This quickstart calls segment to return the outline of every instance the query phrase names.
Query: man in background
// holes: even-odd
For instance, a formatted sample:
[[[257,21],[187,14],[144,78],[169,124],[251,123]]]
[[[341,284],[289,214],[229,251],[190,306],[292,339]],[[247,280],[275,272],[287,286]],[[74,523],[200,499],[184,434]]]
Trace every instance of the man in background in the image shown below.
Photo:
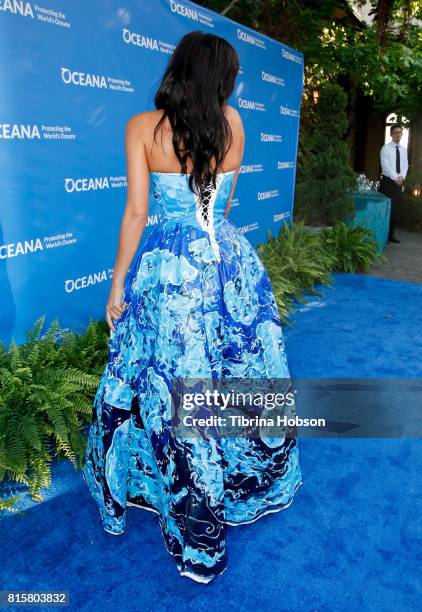
[[[401,242],[395,235],[394,231],[397,224],[399,207],[402,205],[402,186],[408,170],[407,148],[399,144],[403,133],[402,126],[396,123],[390,127],[390,133],[392,140],[381,147],[380,156],[382,175],[378,191],[391,199],[390,221],[388,238],[389,242]]]

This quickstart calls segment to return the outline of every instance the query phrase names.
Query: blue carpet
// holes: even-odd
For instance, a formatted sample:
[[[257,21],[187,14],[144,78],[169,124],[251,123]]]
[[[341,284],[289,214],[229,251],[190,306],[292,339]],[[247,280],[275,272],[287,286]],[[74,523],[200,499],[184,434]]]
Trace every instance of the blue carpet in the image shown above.
[[[206,586],[178,575],[174,562],[166,550],[155,514],[129,506],[127,530],[121,537],[108,534],[101,529],[98,512],[79,473],[66,463],[54,466],[54,488],[47,493],[45,502],[34,504],[24,499],[24,516],[6,516],[0,524],[3,559],[0,590],[69,590],[72,610],[100,610],[113,607],[120,611],[157,610],[216,610],[290,611],[406,611],[421,610],[422,592],[420,569],[422,565],[421,479],[422,467],[422,441],[401,439],[303,439],[299,439],[303,483],[290,508],[247,525],[227,528],[228,570]],[[310,302],[294,311],[292,327],[285,327],[285,340],[291,375],[298,377],[418,377],[422,376],[421,344],[422,285],[380,279],[362,275],[336,274],[333,288],[321,287],[323,298],[310,297]]]

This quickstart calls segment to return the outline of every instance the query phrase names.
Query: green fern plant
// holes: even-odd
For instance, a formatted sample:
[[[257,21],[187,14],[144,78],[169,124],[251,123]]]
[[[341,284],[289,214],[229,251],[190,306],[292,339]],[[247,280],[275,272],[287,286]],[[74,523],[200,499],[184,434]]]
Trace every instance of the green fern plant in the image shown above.
[[[316,289],[316,285],[320,284],[332,286],[330,272],[335,262],[334,256],[324,248],[318,235],[311,234],[304,226],[303,221],[291,224],[283,224],[278,235],[274,237],[269,230],[267,242],[260,244],[256,249],[268,272],[281,317],[284,322],[288,323],[288,314],[294,307],[296,301],[302,303],[306,302],[305,292],[320,296],[321,292]]]
[[[333,272],[345,272],[350,273],[367,272],[371,263],[377,260],[382,260],[386,257],[377,250],[377,244],[373,239],[372,231],[360,225],[352,227],[347,225],[342,221],[338,221],[331,229],[327,228],[323,228],[320,233],[323,248],[329,253],[333,255],[335,261]]]
[[[15,513],[22,515],[23,513],[15,508],[14,507],[14,506],[21,496],[17,495],[10,498],[4,499],[0,498],[0,511],[7,511]]]
[[[51,485],[51,465],[54,455],[71,461],[76,471],[81,464],[86,442],[82,430],[91,418],[93,394],[99,382],[99,374],[107,356],[107,339],[106,324],[102,322],[91,322],[83,335],[61,329],[57,320],[53,321],[45,334],[41,334],[45,319],[43,315],[36,322],[33,327],[26,335],[26,342],[18,346],[13,340],[8,349],[0,342],[0,481],[13,480],[27,486],[34,501],[43,499],[40,489]],[[7,501],[2,503],[9,507]]]

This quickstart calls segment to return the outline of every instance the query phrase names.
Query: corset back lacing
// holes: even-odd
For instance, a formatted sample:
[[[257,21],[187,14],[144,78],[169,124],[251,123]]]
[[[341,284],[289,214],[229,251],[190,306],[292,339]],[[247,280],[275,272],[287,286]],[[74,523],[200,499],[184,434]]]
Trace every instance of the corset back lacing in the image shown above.
[[[202,198],[199,194],[196,194],[196,215],[201,228],[205,230],[209,235],[210,243],[218,261],[222,260],[221,259],[220,253],[215,236],[214,227],[214,205],[219,183],[221,179],[221,175],[217,175],[216,180],[216,187],[214,190],[211,180],[205,184],[205,186]]]

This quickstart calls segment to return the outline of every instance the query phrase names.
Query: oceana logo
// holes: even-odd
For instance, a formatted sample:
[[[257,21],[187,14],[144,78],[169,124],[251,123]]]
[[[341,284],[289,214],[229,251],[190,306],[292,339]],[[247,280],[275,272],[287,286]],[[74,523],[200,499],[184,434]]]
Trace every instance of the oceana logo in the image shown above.
[[[290,51],[286,50],[287,49],[282,49],[282,57],[287,60],[296,62],[297,63],[302,63],[302,59],[300,56],[296,55]]]
[[[182,16],[190,19],[194,21],[199,21],[198,11],[193,8],[188,7],[181,3],[171,0],[170,3],[170,8],[171,12],[176,13]]]
[[[261,39],[258,38],[252,34],[242,30],[239,28],[237,28],[237,38],[249,44],[265,49],[265,42]]]
[[[282,136],[278,134],[268,134],[262,133],[261,132],[260,137],[261,142],[282,142]]]
[[[67,293],[71,293],[74,291],[84,289],[89,287],[109,280],[112,276],[112,271],[103,270],[98,272],[74,279],[69,279],[65,281],[65,290]]]
[[[292,161],[281,161],[277,162],[277,169],[286,169],[293,168],[294,166],[294,162]]]
[[[263,103],[258,102],[251,100],[247,100],[242,98],[238,98],[238,104],[240,108],[251,110],[265,111],[265,107]]]
[[[125,28],[122,30],[123,35],[123,39],[125,43],[130,44],[144,48],[158,51],[159,49],[157,40],[131,31]]]
[[[75,71],[71,71],[69,68],[63,67],[61,69],[61,75],[62,79],[65,84],[71,84],[81,86],[85,86],[101,88],[108,88],[107,83],[105,76],[101,75],[95,75],[87,73]]]
[[[79,178],[81,179],[67,178],[65,180],[65,189],[68,193],[89,191],[93,190],[104,189],[109,189],[109,184],[108,177],[92,177],[90,178]]]
[[[280,212],[282,213],[277,213],[273,215],[273,222],[277,222],[287,217],[288,217],[288,212]]]
[[[268,82],[273,83],[279,85],[284,85],[284,79],[275,75],[268,73],[264,71],[261,71],[261,76],[262,80]]]
[[[251,164],[245,164],[241,166],[240,173],[243,174],[248,174],[258,172],[262,172],[263,170],[262,163],[261,165]]]
[[[283,115],[295,117],[299,116],[298,115],[298,111],[295,109],[290,108],[285,106],[280,106],[280,114]]]
[[[35,124],[0,124],[0,139],[39,139],[41,138],[38,126]]]
[[[260,200],[264,200],[273,198],[278,196],[279,195],[279,191],[278,189],[274,189],[274,190],[262,192],[258,192],[257,195],[257,199]]]
[[[259,224],[258,222],[254,222],[243,226],[241,226],[238,228],[242,233],[246,233],[257,229],[259,228]]]
[[[9,12],[13,14],[18,15],[25,17],[29,17],[34,19],[34,15],[31,4],[28,2],[24,2],[20,0],[6,0],[2,1],[0,0],[0,11]]]
[[[40,238],[35,238],[37,239],[32,239],[18,242],[0,245],[0,259],[7,259],[9,258],[36,252],[36,251],[43,250],[43,246]]]
[[[0,245],[0,259],[5,259],[22,255],[27,255],[36,252],[64,246],[68,246],[77,242],[77,240],[70,231],[65,233],[48,236],[44,236],[43,238],[35,238],[18,242]]]

